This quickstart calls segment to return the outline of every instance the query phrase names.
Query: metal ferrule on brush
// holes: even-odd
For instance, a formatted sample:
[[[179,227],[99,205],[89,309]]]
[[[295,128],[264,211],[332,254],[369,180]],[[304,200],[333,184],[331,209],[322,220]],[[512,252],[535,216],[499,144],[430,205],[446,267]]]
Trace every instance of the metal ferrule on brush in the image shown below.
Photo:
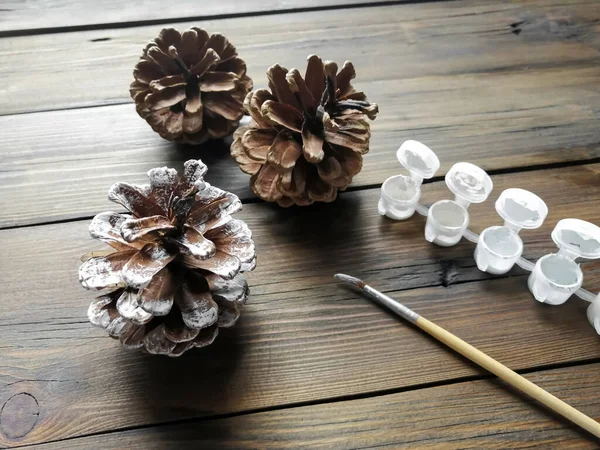
[[[371,298],[386,307],[395,312],[400,316],[414,324],[419,317],[419,314],[418,314],[400,303],[399,303],[386,295],[372,288],[368,285],[364,285],[363,291]]]

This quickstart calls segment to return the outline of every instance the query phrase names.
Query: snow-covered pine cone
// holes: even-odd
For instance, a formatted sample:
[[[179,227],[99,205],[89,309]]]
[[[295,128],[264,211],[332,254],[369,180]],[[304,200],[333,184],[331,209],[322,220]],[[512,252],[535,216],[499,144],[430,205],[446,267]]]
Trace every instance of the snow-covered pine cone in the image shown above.
[[[234,325],[248,296],[248,286],[242,272],[253,270],[256,262],[255,249],[249,228],[243,221],[231,218],[242,206],[238,196],[209,185],[203,178],[208,169],[200,160],[186,161],[183,174],[179,175],[176,170],[164,167],[152,169],[147,173],[151,184],[138,186],[126,183],[116,183],[109,191],[109,199],[123,206],[130,214],[103,212],[93,218],[89,234],[111,246],[113,251],[105,256],[92,256],[80,267],[79,278],[83,288],[109,291],[91,302],[88,313],[91,323],[105,329],[127,347],[144,349],[149,353],[177,356],[194,347],[203,347],[213,342],[220,328]]]

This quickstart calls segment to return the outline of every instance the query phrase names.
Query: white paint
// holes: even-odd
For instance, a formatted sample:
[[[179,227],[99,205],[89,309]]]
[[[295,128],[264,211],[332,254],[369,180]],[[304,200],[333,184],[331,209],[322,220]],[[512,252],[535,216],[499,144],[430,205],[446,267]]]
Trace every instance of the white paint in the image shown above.
[[[505,257],[512,257],[521,253],[522,249],[522,244],[520,239],[514,231],[506,227],[491,227],[484,232],[480,238],[491,251],[497,255]]]
[[[482,271],[494,274],[503,274],[509,272],[523,252],[523,243],[516,231],[504,226],[495,226],[485,229],[479,237],[474,255],[477,266]]]
[[[551,254],[541,260],[540,267],[543,274],[548,280],[558,285],[565,286],[575,285],[578,281],[578,275],[580,271],[577,264],[561,255],[557,254]]]
[[[536,299],[541,302],[553,305],[558,305],[567,301],[570,296],[580,288],[583,280],[583,274],[578,264],[562,254],[550,254],[544,256],[538,260],[528,280],[528,285],[530,290]]]
[[[431,215],[438,225],[448,228],[459,228],[466,224],[468,216],[464,208],[452,201],[442,201],[434,204],[431,208]]]
[[[381,197],[379,201],[378,208],[379,213],[395,220],[403,220],[409,218],[414,214],[416,205],[420,196],[420,188],[414,180],[407,176],[401,175],[389,177],[384,183],[381,188]]]
[[[441,246],[452,246],[458,243],[467,227],[469,222],[469,216],[466,209],[454,201],[450,200],[441,200],[432,205],[428,212],[427,220],[425,228],[425,240]]]

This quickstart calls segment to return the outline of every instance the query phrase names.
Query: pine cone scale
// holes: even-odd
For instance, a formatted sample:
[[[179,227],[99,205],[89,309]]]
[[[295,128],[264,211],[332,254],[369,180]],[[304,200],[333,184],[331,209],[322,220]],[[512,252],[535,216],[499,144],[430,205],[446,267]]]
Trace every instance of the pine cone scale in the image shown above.
[[[187,114],[183,116],[182,125],[182,129],[184,133],[191,134],[196,134],[200,132],[204,124],[203,118],[203,114],[202,105],[200,102],[200,98],[199,97],[193,101],[186,104],[186,112]]]
[[[323,88],[325,84],[325,78],[323,62],[317,55],[312,55],[308,57],[307,66],[305,76],[305,80],[307,87],[312,94],[313,98],[318,101],[321,99],[323,92]]]
[[[267,77],[269,81],[269,87],[274,95],[278,100],[279,102],[290,106],[300,111],[301,109],[287,81],[287,76],[288,70],[276,64],[267,70]]]
[[[170,55],[157,47],[152,47],[147,50],[146,55],[155,65],[159,67],[164,75],[162,76],[177,75],[180,71],[180,66],[172,59]]]
[[[203,103],[206,108],[215,113],[229,120],[238,120],[243,116],[242,104],[243,103],[233,98],[231,94],[223,92],[211,92],[203,95]]]
[[[276,166],[269,163],[265,163],[257,174],[253,176],[251,180],[253,192],[261,198],[268,198],[274,201],[281,199],[283,194],[278,187],[278,184],[280,180],[280,175]]]
[[[79,280],[84,288],[89,289],[99,290],[118,286],[121,282],[120,275],[120,271],[124,265],[136,252],[132,250],[109,255],[105,257],[93,257],[89,259],[81,266],[79,274]]]
[[[260,129],[258,130],[248,130],[244,135],[241,140],[244,149],[246,149],[245,155],[255,162],[265,163],[267,161],[267,157],[273,141],[276,137],[278,133],[274,130],[268,129]]]
[[[247,67],[244,61],[238,57],[235,57],[228,60],[219,63],[218,68],[221,72],[227,72],[234,73],[237,77],[241,79],[246,73]]]
[[[179,344],[192,341],[197,337],[201,330],[199,329],[190,328],[184,324],[182,320],[175,320],[167,318],[164,323],[165,327],[164,332],[166,338],[175,343]]]
[[[229,72],[217,72],[209,71],[204,74],[203,79],[199,83],[200,90],[203,92],[212,92],[229,91],[235,89],[240,78],[236,74]]]
[[[123,345],[128,348],[139,348],[143,346],[143,341],[145,334],[145,327],[131,324],[124,330],[120,336],[120,340]]]
[[[298,159],[302,154],[302,148],[297,142],[290,137],[287,131],[283,130],[277,134],[275,139],[269,148],[267,154],[267,161],[278,167],[280,171],[286,171],[292,169]]]
[[[137,186],[126,183],[117,183],[110,189],[108,194],[109,200],[119,204],[132,213],[135,217],[145,217],[150,216],[161,215],[165,212],[160,207],[149,200],[145,193],[140,190]]]
[[[149,84],[156,80],[166,76],[165,72],[161,68],[160,66],[153,61],[147,60],[143,60],[138,63],[134,70],[134,77],[137,82],[139,87]]]
[[[323,150],[324,139],[316,134],[312,133],[309,128],[309,124],[305,123],[302,129],[302,138],[303,146],[302,148],[304,156],[307,161],[311,163],[320,163],[323,159],[325,155],[324,148]]]
[[[152,354],[163,354],[167,355],[172,353],[175,348],[177,344],[173,342],[166,338],[164,330],[164,326],[165,325],[161,324],[146,334],[143,341],[143,345],[146,351]]]
[[[172,275],[168,269],[164,268],[157,273],[146,287],[142,289],[140,293],[141,303],[141,308],[148,313],[154,316],[164,316],[168,314],[173,306],[175,291],[178,286]]]
[[[177,304],[181,313],[182,320],[186,327],[199,330],[210,326],[218,322],[218,305],[214,302],[209,292],[193,292],[186,283],[181,290],[181,294],[177,299]]]
[[[169,249],[158,243],[148,243],[140,250],[136,252],[122,268],[122,279],[128,285],[134,288],[140,289],[147,285],[158,272],[174,259],[177,255],[173,249]]]
[[[181,238],[175,240],[176,242],[182,246],[187,252],[195,258],[202,260],[208,259],[215,255],[216,249],[215,244],[193,228],[189,227],[185,227],[185,230]]]
[[[132,245],[123,239],[120,233],[121,226],[129,216],[112,212],[105,212],[94,217],[89,227],[90,234],[93,238],[101,240],[117,250],[127,249]]]
[[[210,68],[214,66],[221,61],[219,56],[216,51],[211,48],[209,48],[203,58],[191,67],[189,71],[190,75],[199,77],[199,78],[206,74]]]
[[[293,107],[283,103],[275,102],[271,100],[266,100],[261,107],[261,114],[272,122],[273,122],[293,131],[300,132],[304,121],[302,113]]]
[[[121,235],[124,240],[128,242],[133,242],[138,240],[149,233],[158,231],[167,232],[175,229],[175,227],[166,216],[159,215],[138,219],[127,218],[121,225]]]
[[[245,98],[244,102],[244,106],[246,110],[250,115],[255,123],[257,124],[257,128],[262,129],[268,128],[269,124],[265,121],[262,115],[261,108],[263,103],[268,100],[273,100],[274,98],[268,90],[261,89],[249,93]]]
[[[117,310],[120,315],[126,319],[133,320],[137,319],[137,309],[139,305],[137,294],[133,291],[129,290],[125,290],[118,299],[116,305]]]
[[[223,328],[228,328],[232,327],[236,323],[240,316],[240,311],[237,305],[234,303],[229,302],[220,300],[218,297],[214,297],[215,302],[219,305],[219,314],[217,323],[218,327]]]
[[[156,40],[156,41],[160,49],[164,51],[164,52],[168,52],[168,49],[172,46],[179,46],[181,42],[181,37],[180,33],[176,30],[172,28],[166,28],[160,31],[159,37]]]

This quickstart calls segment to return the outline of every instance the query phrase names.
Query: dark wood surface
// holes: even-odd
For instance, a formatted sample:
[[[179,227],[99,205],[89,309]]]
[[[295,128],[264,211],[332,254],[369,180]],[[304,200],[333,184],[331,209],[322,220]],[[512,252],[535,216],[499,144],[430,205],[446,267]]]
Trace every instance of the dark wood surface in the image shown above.
[[[137,448],[142,449],[160,449],[178,447],[220,449],[338,448],[369,449],[373,448],[430,449],[524,449],[528,448],[597,449],[597,444],[582,431],[575,430],[553,415],[535,405],[497,380],[486,380],[452,384],[398,393],[378,395],[367,398],[286,409],[202,422],[120,432],[68,441],[69,448],[86,449],[98,447],[100,443],[103,449]],[[597,411],[596,391],[600,388],[599,363],[565,369],[544,370],[524,376],[584,410]],[[62,442],[32,447],[41,450],[62,449],[66,444]],[[600,419],[597,412],[594,418]]]
[[[6,2],[9,7],[0,9],[0,35],[15,35],[62,31],[66,29],[80,29],[135,26],[141,23],[162,23],[167,20],[177,20],[194,17],[197,21],[230,16],[239,16],[260,15],[290,11],[358,6],[375,2],[367,0],[246,0],[242,2],[235,0],[221,0],[217,2],[186,0],[179,0],[176,6],[167,4],[159,0],[145,0],[141,2],[124,2],[117,0],[83,1],[57,0],[31,0],[25,1],[14,0]],[[377,0],[377,3],[403,3],[403,0]]]
[[[227,34],[238,46],[258,87],[266,85],[265,71],[275,60],[289,67],[304,67],[306,56],[312,52],[341,61],[350,58],[358,69],[356,84],[379,104],[382,112],[374,123],[371,151],[365,158],[364,170],[356,178],[352,188],[371,187],[401,170],[392,153],[405,139],[417,139],[433,147],[442,161],[440,176],[456,161],[467,160],[493,171],[552,164],[600,161],[600,92],[592,87],[600,77],[600,47],[595,30],[600,16],[596,3],[544,1],[508,4],[491,2],[439,2],[338,10],[226,19],[203,24]],[[0,96],[0,114],[69,108],[64,110],[0,116],[0,127],[3,131],[3,169],[0,174],[0,227],[88,217],[107,207],[106,190],[113,183],[126,178],[132,182],[142,182],[148,169],[161,165],[180,166],[187,158],[202,157],[210,166],[209,181],[249,199],[247,180],[227,154],[227,144],[214,143],[198,148],[181,147],[159,139],[135,112],[128,95],[132,66],[145,42],[156,33],[157,25],[120,29],[33,36],[10,38],[0,72],[8,96]],[[557,34],[565,20],[573,30],[567,39]],[[518,35],[510,25],[524,20]],[[36,70],[31,71],[30,55],[36,54]],[[107,36],[109,41],[93,42]],[[97,106],[127,102],[123,105]]]
[[[542,229],[522,232],[526,257],[533,260],[556,249],[549,235],[559,218],[576,217],[600,224],[600,72],[599,3],[572,0],[413,2],[329,2],[249,1],[232,13],[233,1],[213,2],[198,13],[195,1],[157,12],[154,0],[118,8],[116,1],[94,2],[13,2],[0,12],[2,95],[0,99],[0,287],[0,447],[79,448],[526,448],[598,448],[596,441],[514,392],[410,326],[333,282],[332,275],[339,270],[362,277],[598,420],[600,408],[595,395],[600,384],[600,340],[585,317],[587,303],[576,298],[557,308],[538,304],[527,291],[526,272],[515,268],[508,276],[492,277],[476,269],[470,241],[449,249],[432,246],[423,239],[424,217],[396,223],[376,214],[380,183],[401,171],[393,153],[404,139],[419,139],[432,147],[443,162],[434,182],[423,185],[425,203],[450,196],[441,177],[455,161],[471,161],[492,172],[495,188],[487,203],[470,207],[473,231],[501,223],[493,202],[505,187],[532,189],[545,200],[551,211]],[[264,70],[274,62],[301,68],[310,52],[340,61],[353,60],[359,74],[355,84],[380,106],[381,114],[374,123],[371,151],[351,188],[332,204],[286,209],[256,201],[247,190],[248,177],[239,171],[227,154],[228,141],[210,143],[200,148],[183,147],[161,140],[136,114],[126,92],[139,49],[163,26],[187,27],[200,19],[203,27],[224,33],[236,43],[257,86],[265,86]],[[82,253],[103,247],[87,235],[89,217],[112,206],[106,199],[108,187],[115,181],[142,182],[148,168],[165,165],[179,167],[192,156],[209,164],[209,182],[238,193],[247,202],[239,216],[253,228],[260,264],[248,277],[253,292],[237,327],[221,334],[214,345],[174,359],[150,357],[124,350],[87,322],[86,311],[91,295],[79,286],[76,273]],[[584,263],[586,289],[600,292],[600,263]]]
[[[252,16],[200,22],[203,27],[225,34],[236,47],[257,87],[266,87],[265,71],[276,61],[286,67],[304,69],[308,55],[315,53],[324,58],[340,61],[351,60],[358,70],[355,84],[375,102],[389,101],[378,121],[391,122],[401,129],[430,127],[437,117],[436,110],[453,108],[455,121],[442,123],[446,127],[475,124],[473,114],[485,110],[488,97],[496,103],[490,128],[522,116],[535,120],[536,108],[571,108],[571,114],[582,120],[593,111],[600,94],[593,90],[582,90],[582,86],[597,78],[600,44],[596,29],[600,15],[597,3],[584,0],[541,0],[506,3],[493,0],[483,0],[478,2],[436,2]],[[158,25],[61,33],[49,35],[13,37],[3,49],[3,62],[0,74],[6,94],[0,98],[0,114],[7,114],[123,103],[130,103],[128,87],[132,80],[132,69],[144,46],[162,27],[171,26],[183,30],[199,21],[165,22]],[[399,127],[397,122],[418,114],[420,121]],[[563,116],[555,111],[545,111],[547,120]],[[389,110],[395,105],[394,111],[402,111],[400,118]],[[466,110],[463,102],[478,111]]]

